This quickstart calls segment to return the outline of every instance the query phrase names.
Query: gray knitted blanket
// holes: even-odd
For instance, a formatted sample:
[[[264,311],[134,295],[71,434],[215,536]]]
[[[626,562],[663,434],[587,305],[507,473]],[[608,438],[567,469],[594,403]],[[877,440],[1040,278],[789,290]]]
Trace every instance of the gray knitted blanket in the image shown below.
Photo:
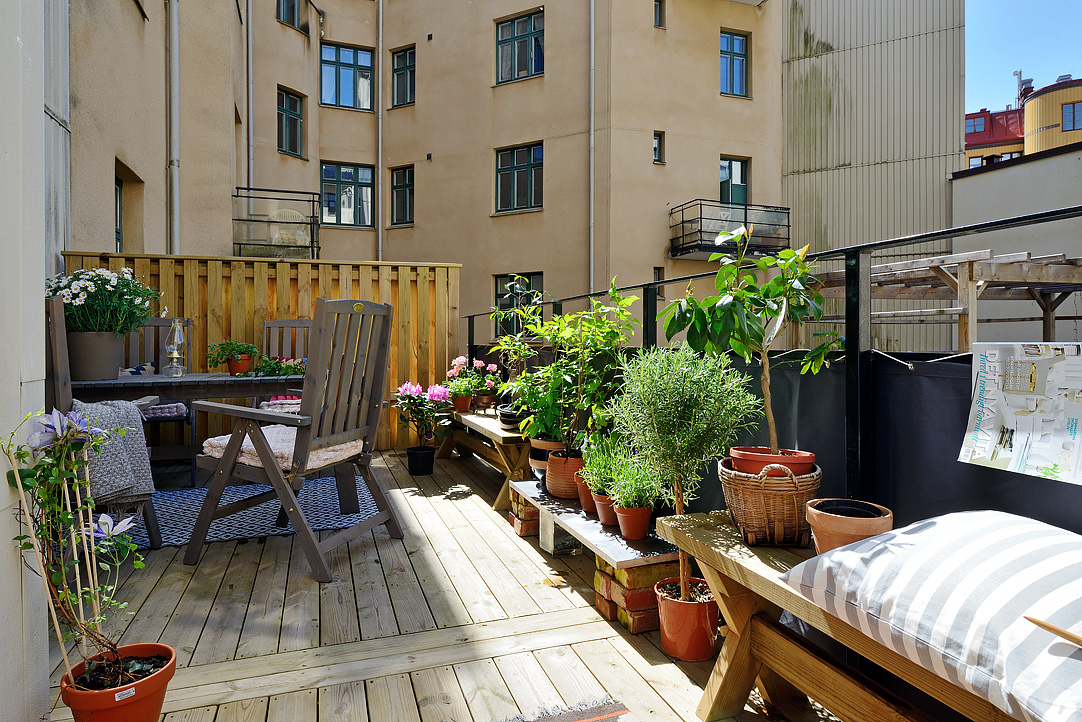
[[[87,404],[73,399],[73,409],[95,426],[106,430],[125,429],[125,435],[115,435],[102,446],[100,454],[89,462],[90,493],[99,512],[109,510],[122,511],[141,506],[155,491],[142,424],[143,420],[138,408],[129,401],[110,401]]]

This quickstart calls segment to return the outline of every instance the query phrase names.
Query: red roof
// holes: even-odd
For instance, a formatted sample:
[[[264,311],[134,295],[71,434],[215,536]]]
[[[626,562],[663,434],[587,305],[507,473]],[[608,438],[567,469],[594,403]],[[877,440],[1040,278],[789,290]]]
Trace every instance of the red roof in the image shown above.
[[[1022,142],[1024,133],[1023,118],[1023,109],[1022,108],[991,112],[986,110],[965,114],[966,120],[984,118],[984,128],[982,132],[966,133],[965,138],[965,145],[967,150],[983,146]]]

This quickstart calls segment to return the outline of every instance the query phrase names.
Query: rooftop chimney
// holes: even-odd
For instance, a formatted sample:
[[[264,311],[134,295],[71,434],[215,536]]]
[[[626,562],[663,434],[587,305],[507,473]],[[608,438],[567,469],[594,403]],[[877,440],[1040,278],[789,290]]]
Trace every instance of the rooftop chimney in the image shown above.
[[[1057,83],[1069,81],[1073,78],[1071,74],[1064,74],[1057,77],[1056,82]]]

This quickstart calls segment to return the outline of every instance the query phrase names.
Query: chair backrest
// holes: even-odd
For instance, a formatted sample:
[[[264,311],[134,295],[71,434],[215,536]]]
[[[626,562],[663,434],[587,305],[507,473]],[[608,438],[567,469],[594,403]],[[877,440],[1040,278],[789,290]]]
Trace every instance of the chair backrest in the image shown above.
[[[45,391],[47,411],[55,408],[65,413],[71,409],[72,401],[71,379],[70,375],[63,301],[59,296],[46,298],[46,386]]]
[[[166,342],[173,318],[151,318],[138,329],[131,332],[127,337],[125,352],[125,367],[133,367],[139,364],[150,362],[154,363],[156,373],[160,374],[164,365],[168,363],[166,352]],[[185,317],[182,321],[186,347],[185,364],[190,371],[193,367],[193,360],[191,356],[191,320]]]
[[[279,320],[265,320],[263,324],[263,353],[270,357],[298,359],[308,357],[310,335],[313,323],[311,319],[283,319]]]
[[[312,417],[311,425],[298,429],[292,473],[301,475],[307,468],[308,455],[313,451],[362,439],[364,452],[371,451],[378,430],[384,393],[394,308],[390,305],[350,299],[330,300],[317,297],[299,414]]]

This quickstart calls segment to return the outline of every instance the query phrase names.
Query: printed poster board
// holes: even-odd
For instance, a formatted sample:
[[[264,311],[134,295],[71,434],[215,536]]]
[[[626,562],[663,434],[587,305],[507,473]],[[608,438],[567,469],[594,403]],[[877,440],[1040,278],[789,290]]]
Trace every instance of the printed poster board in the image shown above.
[[[966,434],[958,461],[1082,485],[1082,445],[1079,438],[1079,422],[1082,415],[1082,343],[974,343],[973,348],[973,394]]]

